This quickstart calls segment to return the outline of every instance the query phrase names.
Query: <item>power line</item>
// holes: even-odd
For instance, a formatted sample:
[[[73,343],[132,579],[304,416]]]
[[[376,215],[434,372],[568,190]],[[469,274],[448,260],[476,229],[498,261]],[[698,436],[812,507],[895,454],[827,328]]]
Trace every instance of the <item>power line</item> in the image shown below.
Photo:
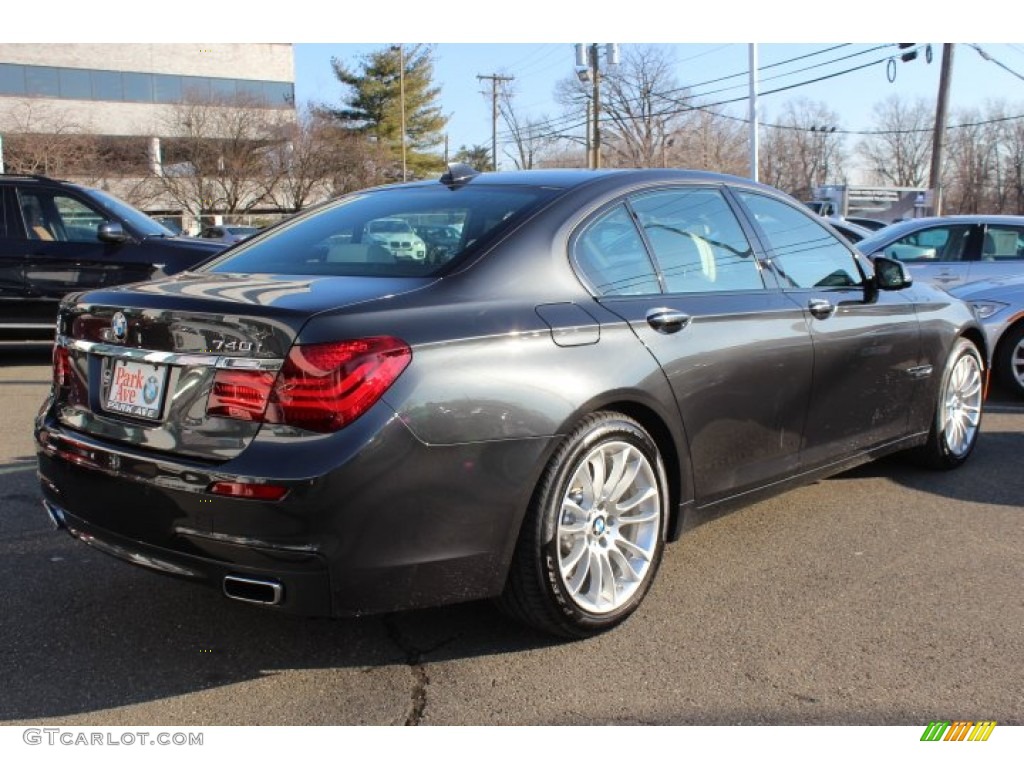
[[[1024,76],[1009,67],[989,54],[978,45],[976,44],[967,44],[971,47],[985,60],[995,64],[1019,79],[1024,80]]]
[[[725,99],[707,104],[692,104],[692,96],[686,99],[675,98],[669,95],[686,89],[682,88],[656,94],[678,105],[678,109],[668,109],[652,114],[650,118],[665,118],[682,114],[691,111],[700,111],[717,117],[748,124],[748,119],[713,111],[714,107],[745,101],[747,96]],[[761,92],[760,96],[768,96],[841,76],[889,61],[891,57],[887,56],[879,59],[825,75]],[[553,119],[537,127],[542,133],[534,134],[532,138],[559,138],[568,131],[584,127],[587,123],[569,116]],[[894,135],[931,132],[932,128],[894,130],[856,130],[836,129],[837,134],[864,136]],[[966,122],[948,126],[949,131],[1024,119],[1024,115],[1015,115],[979,121]],[[881,49],[892,44],[878,46],[811,67],[811,69]],[[834,47],[762,67],[758,71],[815,55],[819,55],[843,46]],[[761,123],[766,127],[778,129],[807,132],[809,128],[768,123]],[[1020,78],[1024,77],[993,59],[987,57]],[[511,139],[511,134],[501,134],[502,141]],[[727,78],[717,78],[704,84],[710,84]],[[602,117],[602,122],[612,122],[611,117]],[[709,95],[705,93],[696,97]]]
[[[759,68],[760,72],[798,61],[825,54],[835,50],[849,46],[851,44],[839,44],[769,64]],[[691,89],[741,76],[746,77],[749,72],[745,70],[734,74],[673,89],[657,94],[665,98],[671,98],[669,94],[686,92]],[[569,124],[575,122],[576,118],[569,116],[564,116],[549,119],[535,127],[556,133],[568,130]],[[833,60],[819,63],[818,67],[870,52],[886,46],[883,45]],[[728,46],[719,47],[698,56],[714,52]],[[505,140],[512,138],[510,134],[506,133],[501,136]]]

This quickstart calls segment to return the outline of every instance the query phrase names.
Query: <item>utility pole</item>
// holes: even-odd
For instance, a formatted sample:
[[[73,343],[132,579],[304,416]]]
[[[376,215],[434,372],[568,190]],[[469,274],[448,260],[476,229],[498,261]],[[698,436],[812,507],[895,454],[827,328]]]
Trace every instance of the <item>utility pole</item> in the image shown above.
[[[588,97],[586,105],[585,138],[586,155],[588,168],[592,161],[592,138],[591,134],[593,122],[592,113],[592,106],[590,98]]]
[[[948,106],[948,102],[954,47],[953,43],[945,43],[943,49],[933,142],[931,171],[929,183],[933,194],[933,215],[938,216],[942,214],[941,170],[943,159],[945,132]]]
[[[601,168],[600,141],[600,71],[599,44],[594,43],[588,46],[581,44],[576,44],[576,63],[577,75],[582,82],[592,82],[591,114],[590,145],[591,152],[588,152],[588,164],[593,168]],[[605,53],[606,65],[613,66],[619,64],[619,53],[617,44],[605,44]]]
[[[496,137],[498,114],[498,84],[501,82],[512,82],[515,78],[511,76],[502,76],[495,74],[490,75],[477,75],[478,80],[490,80],[492,85],[492,170],[497,171],[497,146]]]

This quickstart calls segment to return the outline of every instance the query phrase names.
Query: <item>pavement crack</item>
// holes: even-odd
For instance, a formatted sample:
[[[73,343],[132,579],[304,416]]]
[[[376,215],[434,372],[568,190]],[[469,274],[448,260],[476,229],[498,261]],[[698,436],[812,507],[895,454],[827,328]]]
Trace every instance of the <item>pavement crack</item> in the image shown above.
[[[411,705],[405,721],[405,726],[416,726],[421,723],[428,703],[428,690],[430,679],[423,661],[424,657],[451,641],[455,638],[446,639],[426,649],[420,649],[416,647],[404,636],[395,620],[389,616],[382,620],[387,634],[392,643],[404,654],[404,662],[410,669],[413,680],[413,685],[411,693]]]

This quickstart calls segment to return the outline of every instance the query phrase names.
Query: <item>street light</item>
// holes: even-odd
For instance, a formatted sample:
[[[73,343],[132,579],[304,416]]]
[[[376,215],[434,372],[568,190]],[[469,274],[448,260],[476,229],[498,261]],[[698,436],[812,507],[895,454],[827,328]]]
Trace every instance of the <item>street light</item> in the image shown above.
[[[577,75],[583,83],[591,81],[593,85],[592,134],[592,163],[589,157],[587,163],[596,169],[601,167],[600,142],[600,83],[599,44],[595,43],[588,46],[584,44],[575,44]],[[607,66],[616,66],[619,62],[619,53],[617,44],[605,44],[605,60]]]

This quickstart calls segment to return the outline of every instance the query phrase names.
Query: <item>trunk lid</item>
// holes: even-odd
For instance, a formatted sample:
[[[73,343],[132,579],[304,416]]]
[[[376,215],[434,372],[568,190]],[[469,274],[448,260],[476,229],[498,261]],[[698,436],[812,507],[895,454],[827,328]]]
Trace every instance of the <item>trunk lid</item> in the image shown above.
[[[433,280],[422,278],[327,277],[187,273],[163,280],[70,296],[62,305],[57,324],[56,377],[51,411],[63,426],[95,437],[143,449],[209,460],[228,460],[243,451],[263,425],[259,422],[207,415],[207,402],[218,370],[260,370],[274,377],[306,322],[317,313],[384,299],[422,287]]]

